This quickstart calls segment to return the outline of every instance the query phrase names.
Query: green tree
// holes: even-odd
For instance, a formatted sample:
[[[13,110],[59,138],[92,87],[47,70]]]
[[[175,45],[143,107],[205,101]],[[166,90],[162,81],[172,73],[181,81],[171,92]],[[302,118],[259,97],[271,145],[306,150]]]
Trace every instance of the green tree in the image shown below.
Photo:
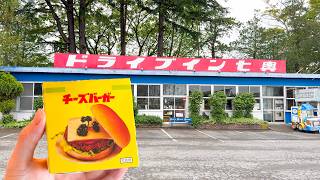
[[[210,102],[211,116],[215,121],[220,123],[227,118],[226,117],[225,108],[227,101],[226,94],[225,96],[224,92],[218,91],[220,92],[216,92],[212,95],[211,96],[209,102]]]
[[[249,93],[240,93],[234,98],[232,104],[233,102],[233,106],[234,110],[233,113],[233,117],[238,118],[244,117],[248,118],[252,118],[252,114],[251,114],[254,107],[255,101],[253,94]]]
[[[4,114],[9,114],[12,109],[14,108],[15,102],[15,98],[21,94],[23,90],[23,87],[21,83],[16,80],[13,76],[8,73],[2,72],[0,72],[0,112]]]
[[[320,60],[320,42],[317,40],[320,38],[320,34],[319,30],[320,26],[319,13],[319,0],[311,0],[307,6],[303,0],[280,0],[281,6],[274,4],[270,3],[270,7],[266,10],[266,14],[274,18],[281,26],[285,32],[286,42],[285,40],[284,49],[285,59],[287,59],[287,68],[289,72],[298,72],[313,73],[318,71],[320,67],[319,58]]]
[[[192,124],[195,128],[196,127],[201,124],[202,118],[200,114],[200,107],[203,101],[203,96],[201,92],[199,91],[195,91],[191,93],[189,100],[189,117],[193,118],[192,119]]]
[[[43,50],[47,47],[43,44],[43,39],[42,35],[49,31],[50,27],[44,26],[43,19],[36,17],[33,12],[29,11],[30,8],[29,3],[23,3],[18,0],[9,0],[11,1],[0,0],[0,65],[11,66],[47,66],[51,64],[49,61],[48,56],[49,52]]]

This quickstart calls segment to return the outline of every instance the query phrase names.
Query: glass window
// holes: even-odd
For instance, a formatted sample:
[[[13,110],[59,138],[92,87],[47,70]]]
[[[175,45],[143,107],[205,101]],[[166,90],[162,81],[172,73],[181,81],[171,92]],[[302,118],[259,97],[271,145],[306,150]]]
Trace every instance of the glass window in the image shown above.
[[[174,95],[186,95],[186,85],[175,85],[175,91]]]
[[[149,96],[160,96],[160,85],[149,85]]]
[[[261,109],[260,100],[261,99],[255,99],[256,103],[255,101],[254,107],[254,110],[260,110]]]
[[[236,95],[236,87],[234,86],[225,86],[225,92],[227,97],[235,97]]]
[[[164,109],[174,109],[174,98],[172,97],[164,97],[163,100],[163,105]]]
[[[189,85],[189,96],[190,96],[192,92],[197,91],[199,91],[200,87],[199,85]]]
[[[137,85],[137,96],[148,96],[148,85]]]
[[[294,106],[294,100],[292,99],[288,99],[287,98],[286,103],[287,110],[291,110],[291,107]]]
[[[203,94],[203,97],[209,97],[211,94],[211,86],[200,86],[200,89]]]
[[[224,92],[224,86],[214,86],[214,92],[219,92],[220,91]]]
[[[238,88],[239,94],[242,93],[249,92],[249,86],[239,86]]]
[[[250,86],[250,94],[251,92],[254,96],[255,97],[260,97],[260,87],[258,86]]]
[[[283,96],[283,87],[269,86],[263,86],[263,96]]]
[[[131,85],[132,96],[134,96],[134,85]]]
[[[137,98],[137,105],[139,109],[144,110],[148,109],[148,98]]]
[[[160,109],[160,85],[137,85],[137,102],[139,109],[145,110],[148,109]],[[154,98],[154,97],[158,97],[159,98]]]
[[[33,109],[32,105],[33,97],[20,97],[20,110],[31,110]]]
[[[271,111],[264,111],[263,114],[263,119],[266,121],[272,122],[273,120],[273,112]]]
[[[160,109],[160,98],[149,98],[149,109]]]
[[[166,95],[174,95],[174,92],[175,88],[173,84],[164,84],[163,87],[163,94]]]
[[[33,96],[33,83],[23,83],[24,90],[21,95],[22,96]]]
[[[185,116],[185,111],[183,110],[176,110],[175,113],[175,117],[180,118],[184,118]]]
[[[294,98],[294,92],[295,88],[291,87],[288,87],[286,88],[287,98]]]
[[[284,110],[284,106],[283,99],[275,99],[274,102],[274,107],[275,105],[274,109],[277,110]]]
[[[42,94],[42,84],[40,83],[35,83],[34,88],[34,95],[37,96],[41,96]]]
[[[210,110],[210,103],[208,98],[204,98],[204,109],[206,110]]]
[[[273,99],[269,99],[265,98],[263,100],[263,106],[264,110],[273,110]]]
[[[175,109],[185,109],[185,104],[186,98],[175,98]]]
[[[226,108],[226,110],[232,110],[232,99],[227,99]]]

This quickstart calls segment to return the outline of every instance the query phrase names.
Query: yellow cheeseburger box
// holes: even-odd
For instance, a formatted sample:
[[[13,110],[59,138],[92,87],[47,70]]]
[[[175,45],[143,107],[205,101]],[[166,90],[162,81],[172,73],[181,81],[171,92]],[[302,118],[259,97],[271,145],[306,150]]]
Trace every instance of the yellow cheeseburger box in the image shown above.
[[[43,90],[44,108],[46,115],[46,129],[48,145],[48,164],[50,173],[61,173],[76,172],[122,168],[133,167],[138,167],[138,159],[136,139],[136,134],[133,110],[132,94],[130,81],[127,77],[122,79],[94,80],[87,80],[63,82],[47,82],[43,83]]]

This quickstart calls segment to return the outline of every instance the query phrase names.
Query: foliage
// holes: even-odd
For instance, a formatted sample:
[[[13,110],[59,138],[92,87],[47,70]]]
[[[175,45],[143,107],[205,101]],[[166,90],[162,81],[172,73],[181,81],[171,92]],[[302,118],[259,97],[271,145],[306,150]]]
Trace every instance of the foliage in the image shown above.
[[[2,118],[2,123],[5,124],[12,122],[13,122],[17,121],[13,118],[13,115],[9,114],[4,114]]]
[[[254,107],[255,101],[254,97],[252,93],[240,93],[234,98],[232,103],[234,108],[233,117],[238,118],[244,117],[249,118],[253,117],[252,116],[251,113]]]
[[[135,117],[135,124],[138,125],[162,125],[162,120],[161,118],[157,116],[142,115],[138,115],[136,116]]]
[[[203,96],[201,92],[199,91],[193,91],[190,96],[189,101],[189,117],[192,118],[192,126],[197,127],[201,124],[202,118],[202,116],[200,114],[200,107],[202,103],[203,99]]]
[[[23,89],[23,87],[21,83],[16,80],[13,76],[8,73],[2,72],[0,72],[0,109],[2,113],[7,114],[14,108],[14,99],[22,93]]]
[[[35,98],[34,103],[34,110],[38,110],[39,108],[43,108],[43,98],[41,97],[37,97],[39,98]]]
[[[244,57],[248,58],[259,59],[284,59],[284,53],[285,33],[283,29],[279,28],[266,28],[261,26],[261,19],[256,14],[253,19],[249,21],[244,25],[242,27],[240,31],[240,35],[237,41],[233,42],[234,48],[242,53]]]
[[[137,117],[138,113],[139,109],[138,111],[138,107],[134,97],[133,98],[133,105],[134,117]]]
[[[217,92],[212,95],[211,96],[209,102],[210,102],[211,116],[216,122],[222,122],[226,117],[225,110],[225,106],[227,101],[226,96],[224,93],[225,92],[218,91],[220,92]]]
[[[10,100],[4,100],[0,102],[0,112],[4,114],[9,114],[12,109],[14,109],[15,105],[15,101],[12,99],[8,99]]]
[[[227,118],[221,123],[224,124],[248,124],[246,125],[253,124],[251,125],[256,124],[262,125],[260,124],[265,124],[268,122],[255,118]]]
[[[22,121],[14,121],[10,122],[3,124],[5,123],[0,122],[0,127],[9,128],[22,128],[28,125],[31,121],[29,120],[26,120]]]
[[[191,117],[197,115],[201,114],[200,113],[200,107],[202,103],[203,99],[203,96],[201,92],[199,91],[195,91],[191,93],[189,100],[189,114]]]

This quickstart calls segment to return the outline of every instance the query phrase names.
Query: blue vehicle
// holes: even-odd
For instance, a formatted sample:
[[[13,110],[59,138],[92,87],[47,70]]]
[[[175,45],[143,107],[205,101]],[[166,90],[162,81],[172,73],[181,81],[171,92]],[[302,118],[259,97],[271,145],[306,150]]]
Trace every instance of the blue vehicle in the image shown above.
[[[311,105],[307,103],[305,103],[300,106],[291,108],[294,109],[298,108],[297,109],[297,118],[293,118],[292,121],[292,127],[293,129],[297,129],[301,131],[312,132],[320,132],[320,117],[315,117],[313,112],[315,108]]]

